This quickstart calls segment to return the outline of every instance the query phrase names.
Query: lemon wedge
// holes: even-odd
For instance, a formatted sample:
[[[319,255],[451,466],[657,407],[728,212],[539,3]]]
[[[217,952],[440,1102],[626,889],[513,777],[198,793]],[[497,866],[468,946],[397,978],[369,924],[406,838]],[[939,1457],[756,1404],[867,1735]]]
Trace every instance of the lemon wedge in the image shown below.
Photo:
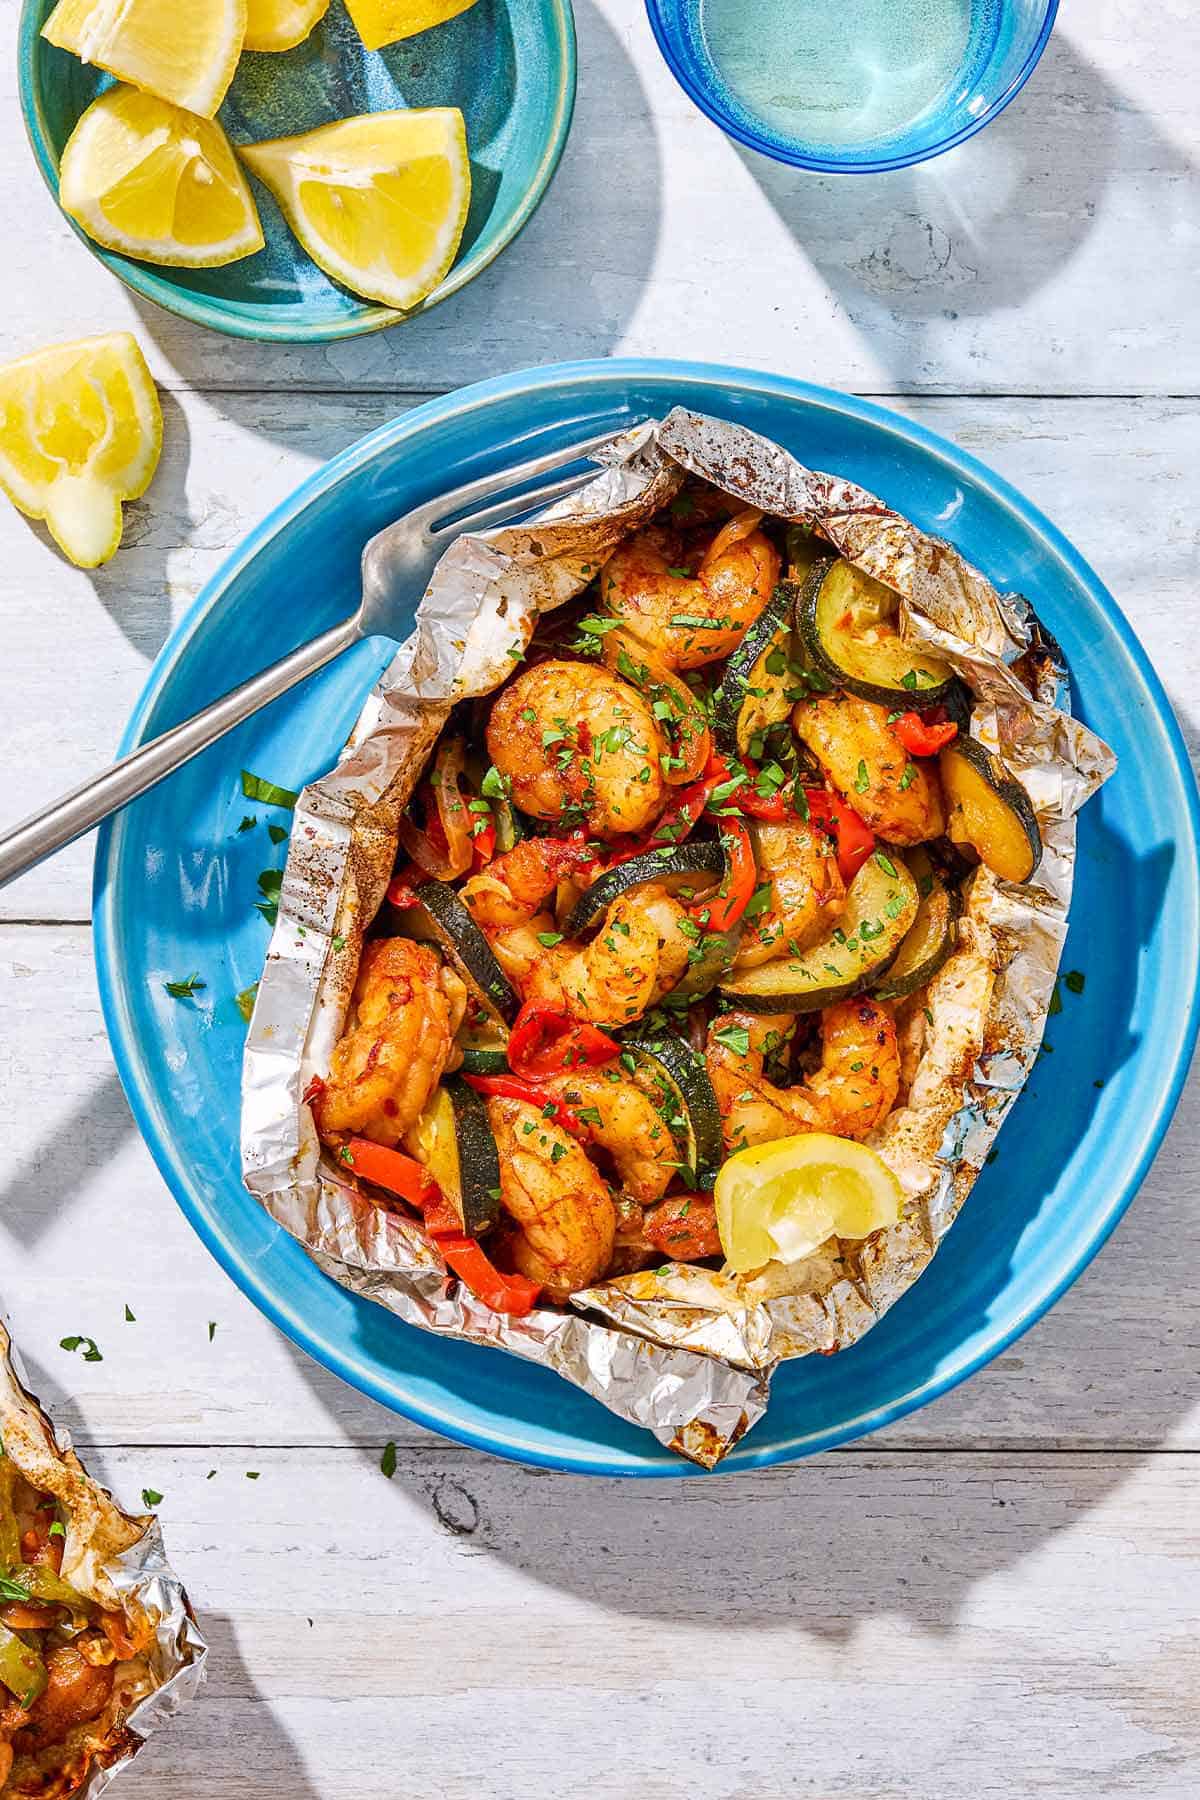
[[[347,0],[347,10],[366,48],[372,50],[414,35],[453,18],[468,10],[475,0]]]
[[[308,36],[327,11],[331,0],[247,0],[246,49],[261,52],[280,52],[297,46]]]
[[[133,257],[172,266],[203,268],[225,265],[260,250],[265,242],[252,194],[220,125],[135,89],[117,86],[107,91],[82,114],[64,149],[60,167],[59,203],[95,242]]]
[[[734,1273],[747,1273],[773,1260],[793,1262],[805,1257],[832,1236],[859,1239],[898,1221],[903,1196],[898,1181],[876,1153],[863,1144],[816,1131],[795,1135],[747,1148],[728,1158],[718,1174],[714,1192],[718,1231],[727,1261]]]
[[[46,348],[0,368],[0,487],[24,514],[44,521],[61,549],[78,567],[95,567],[116,552],[122,533],[122,501],[139,497],[147,489],[158,463],[162,440],[162,422],[157,392],[139,346],[129,333],[117,332]]]
[[[247,17],[245,0],[110,0],[60,0],[41,31],[46,40],[144,90],[207,118],[215,115],[233,77],[245,38]]]
[[[464,121],[457,108],[434,108],[367,114],[326,125],[305,134],[238,147],[240,156],[273,193],[294,233],[317,265],[356,294],[401,310],[415,306],[441,281],[453,262],[464,229],[470,198],[470,171]]]

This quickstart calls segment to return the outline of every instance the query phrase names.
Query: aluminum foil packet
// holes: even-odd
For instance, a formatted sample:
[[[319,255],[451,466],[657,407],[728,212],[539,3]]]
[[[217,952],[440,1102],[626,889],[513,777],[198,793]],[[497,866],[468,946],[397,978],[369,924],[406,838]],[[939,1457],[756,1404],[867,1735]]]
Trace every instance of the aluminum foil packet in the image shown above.
[[[85,1800],[95,1800],[149,1738],[195,1696],[204,1679],[207,1650],[183,1586],[166,1561],[159,1524],[153,1515],[128,1515],[84,1469],[63,1430],[57,1430],[26,1385],[19,1358],[4,1323],[0,1319],[0,1442],[4,1454],[36,1490],[54,1495],[66,1523],[61,1572],[65,1580],[102,1608],[149,1620],[154,1630],[146,1650],[130,1661],[118,1664],[120,1695],[103,1718],[102,1741],[94,1748],[82,1784],[61,1789]]]
[[[621,435],[594,455],[601,468],[589,485],[528,522],[458,538],[442,557],[419,607],[414,629],[371,692],[340,762],[304,790],[297,805],[276,923],[247,1041],[243,1075],[242,1166],[247,1187],[332,1278],[421,1328],[492,1345],[549,1367],[698,1465],[712,1468],[763,1414],[772,1371],[782,1359],[855,1343],[916,1280],[954,1220],[1037,1054],[1065,935],[1074,864],[1075,812],[1116,767],[1111,751],[1069,713],[1062,656],[1022,596],[1003,596],[950,545],[927,535],[850,480],[805,468],[783,448],[739,425],[679,409]],[[496,689],[514,670],[542,613],[579,594],[617,543],[669,502],[690,473],[765,513],[818,528],[843,555],[898,593],[904,637],[932,648],[966,680],[974,697],[970,731],[1003,759],[1028,790],[1042,831],[1044,858],[1029,885],[1003,884],[982,867],[968,879],[957,949],[900,1020],[908,1097],[869,1141],[896,1173],[906,1198],[901,1222],[858,1243],[831,1240],[800,1263],[770,1264],[750,1279],[681,1264],[625,1276],[573,1296],[572,1307],[512,1319],[492,1313],[452,1279],[423,1227],[381,1210],[359,1191],[352,1175],[323,1156],[304,1093],[312,1076],[325,1073],[350,1001],[365,933],[379,908],[395,860],[398,820],[454,702]]]

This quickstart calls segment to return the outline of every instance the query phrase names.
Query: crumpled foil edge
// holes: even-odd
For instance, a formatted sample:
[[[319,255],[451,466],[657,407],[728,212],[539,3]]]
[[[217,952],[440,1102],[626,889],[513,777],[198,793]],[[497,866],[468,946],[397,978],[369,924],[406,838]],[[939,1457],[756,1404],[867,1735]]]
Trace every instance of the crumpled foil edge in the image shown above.
[[[1074,812],[1116,766],[1110,752],[1066,707],[1066,673],[1021,595],[1003,596],[951,546],[929,536],[852,482],[801,466],[787,451],[741,426],[679,409],[616,438],[596,456],[603,466],[589,486],[529,522],[455,540],[441,560],[419,607],[414,631],[376,683],[337,767],[305,789],[297,805],[276,924],[247,1042],[243,1078],[242,1167],[247,1187],[335,1280],[424,1329],[493,1345],[549,1367],[703,1467],[713,1467],[764,1412],[771,1373],[782,1358],[839,1348],[858,1339],[914,1282],[950,1226],[1037,1054],[1065,933],[1074,863]],[[573,1298],[579,1313],[540,1310],[519,1321],[494,1314],[453,1282],[420,1226],[379,1210],[322,1157],[303,1092],[311,1075],[325,1072],[352,992],[364,934],[379,907],[394,862],[397,820],[454,701],[499,687],[523,651],[539,615],[581,591],[610,549],[672,498],[688,471],[777,517],[818,524],[838,550],[900,594],[902,631],[948,660],[973,688],[972,732],[1002,756],[1029,791],[1041,825],[1045,856],[1032,884],[1012,888],[981,869],[971,878],[959,949],[929,987],[929,1043],[917,1058],[909,1103],[871,1141],[897,1173],[908,1200],[901,1224],[858,1245],[825,1245],[802,1265],[773,1265],[749,1282],[678,1264],[604,1283]]]

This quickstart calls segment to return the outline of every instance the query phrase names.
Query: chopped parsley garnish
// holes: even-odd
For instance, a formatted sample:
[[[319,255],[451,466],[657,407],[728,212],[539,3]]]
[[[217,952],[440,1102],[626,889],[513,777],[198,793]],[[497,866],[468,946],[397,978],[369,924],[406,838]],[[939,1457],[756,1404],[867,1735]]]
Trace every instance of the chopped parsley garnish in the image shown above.
[[[563,934],[555,932],[539,932],[536,940],[545,948],[551,948],[563,942]]]
[[[197,993],[205,989],[207,984],[199,978],[198,972],[193,972],[184,980],[164,982],[163,986],[168,995],[176,999],[185,999],[192,998]]]
[[[389,1479],[394,1476],[397,1464],[397,1449],[395,1441],[389,1441],[383,1449],[380,1460],[380,1467],[383,1474]]]
[[[70,1353],[83,1348],[83,1360],[90,1362],[98,1362],[103,1360],[102,1354],[99,1350],[94,1339],[84,1334],[74,1334],[60,1339],[60,1347]]]
[[[876,862],[891,878],[897,878],[898,872],[893,862],[880,850],[875,850],[874,857]]]
[[[142,1497],[143,1503],[147,1509],[151,1510],[162,1502],[164,1495],[160,1492],[149,1487],[142,1489]]]
[[[243,769],[241,773],[241,788],[244,797],[263,804],[278,806],[290,810],[294,807],[298,798],[298,793],[257,776]]]
[[[210,1320],[208,1323],[208,1339],[210,1343],[213,1341],[217,1327],[217,1321]]]
[[[288,835],[286,829],[276,824],[270,823],[267,828],[269,837],[273,843],[279,844],[285,841]]]
[[[491,764],[480,781],[480,793],[491,799],[506,800],[509,796],[511,785],[508,778]]]
[[[235,995],[235,1003],[244,1021],[249,1022],[252,1015],[259,984],[255,982]]]
[[[859,759],[854,785],[855,792],[861,794],[868,791],[870,784],[869,777],[865,760]]]
[[[730,1025],[718,1028],[713,1034],[716,1041],[727,1047],[736,1055],[743,1056],[748,1055],[750,1044],[749,1028]]]
[[[602,637],[619,626],[621,622],[618,618],[606,618],[595,615],[587,615],[578,621],[578,630],[589,636]]]
[[[251,829],[255,827],[258,821],[256,815],[244,815],[237,829],[239,834]]]
[[[1065,973],[1063,979],[1066,987],[1071,994],[1078,996],[1084,992],[1086,978],[1083,972],[1078,970],[1072,970]]]
[[[247,1470],[245,1473],[247,1479],[252,1480],[256,1480],[260,1478],[260,1472],[256,1470]]]
[[[900,792],[906,791],[916,778],[917,770],[915,765],[910,761],[906,763],[898,785]]]
[[[669,622],[672,627],[687,628],[699,630],[721,630],[725,628],[723,620],[698,615],[682,614],[671,615]]]
[[[124,1318],[126,1322],[136,1322],[136,1317],[126,1302],[124,1309]]]
[[[1048,1017],[1058,1016],[1062,1011],[1062,1002],[1059,982],[1055,980],[1048,1008]]]

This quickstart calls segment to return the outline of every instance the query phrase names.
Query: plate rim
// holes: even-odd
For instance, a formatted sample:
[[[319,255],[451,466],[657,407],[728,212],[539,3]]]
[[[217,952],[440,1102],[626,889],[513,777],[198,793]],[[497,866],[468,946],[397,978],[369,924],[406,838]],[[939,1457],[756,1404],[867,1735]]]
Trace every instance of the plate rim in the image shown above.
[[[577,92],[578,52],[573,0],[539,0],[554,14],[555,30],[545,41],[556,52],[556,103],[551,129],[518,211],[506,229],[476,262],[469,256],[461,265],[455,264],[430,295],[416,307],[405,313],[362,300],[360,312],[345,320],[314,323],[251,321],[226,313],[219,302],[176,286],[162,271],[167,267],[127,257],[95,243],[63,209],[59,200],[58,159],[45,127],[35,85],[35,70],[41,53],[42,12],[48,0],[22,0],[18,29],[18,95],[25,132],[36,163],[57,212],[87,250],[133,292],[170,313],[227,336],[250,341],[280,343],[325,343],[342,341],[398,326],[418,317],[466,287],[515,241],[538,209],[557,170],[569,136]]]
[[[938,433],[876,403],[789,377],[726,365],[642,358],[607,358],[543,365],[487,379],[431,399],[374,429],[307,476],[230,553],[179,620],[150,671],[121,739],[119,755],[137,747],[152,712],[197,630],[238,574],[316,500],[386,449],[497,400],[570,384],[629,384],[650,379],[767,395],[849,416],[919,448],[970,480],[1018,517],[1029,534],[1042,540],[1087,591],[1131,659],[1164,737],[1191,826],[1193,850],[1200,839],[1200,796],[1179,723],[1150,660],[1113,596],[1068,539],[1016,487]],[[121,984],[116,890],[127,812],[101,826],[95,853],[93,900],[95,958],[102,1010],[116,1067],[136,1123],[173,1197],[199,1237],[245,1295],[287,1336],[334,1374],[398,1414],[463,1444],[514,1460],[564,1472],[639,1479],[695,1476],[694,1464],[639,1460],[614,1450],[567,1455],[470,1425],[424,1402],[400,1397],[342,1346],[327,1343],[273,1291],[209,1219],[183,1162],[156,1124],[154,1100],[135,1054],[135,1036],[127,1021]],[[796,1460],[869,1435],[940,1397],[1000,1355],[1050,1309],[1097,1255],[1138,1192],[1179,1102],[1200,1027],[1200,980],[1189,981],[1189,1006],[1174,1049],[1170,1075],[1141,1119],[1140,1142],[1128,1174],[1072,1257],[1007,1326],[986,1336],[973,1352],[902,1395],[824,1430],[798,1433],[759,1451],[750,1438],[714,1472],[734,1474]],[[1189,862],[1195,891],[1198,871],[1194,858]],[[1200,965],[1200,939],[1192,958]]]

